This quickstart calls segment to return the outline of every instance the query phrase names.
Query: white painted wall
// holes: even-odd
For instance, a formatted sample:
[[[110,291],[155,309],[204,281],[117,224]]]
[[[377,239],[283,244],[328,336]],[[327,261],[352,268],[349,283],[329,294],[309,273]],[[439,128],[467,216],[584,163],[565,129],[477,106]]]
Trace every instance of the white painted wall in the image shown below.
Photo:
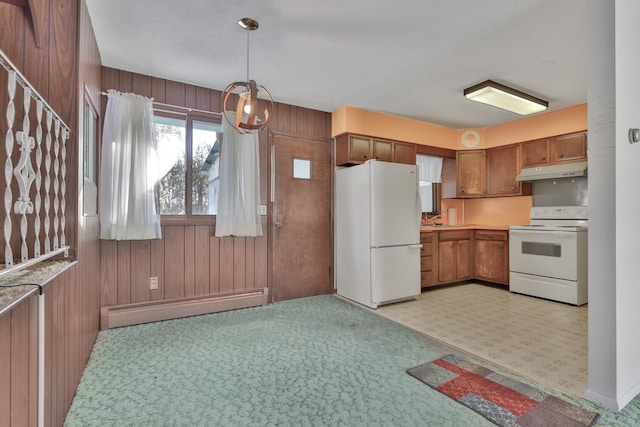
[[[629,127],[640,127],[640,61],[636,53],[634,43],[637,38],[635,22],[640,13],[640,4],[637,0],[587,1],[589,30],[589,183],[590,216],[589,228],[589,383],[586,397],[615,410],[621,409],[640,392],[640,333],[636,332],[636,326],[640,324],[640,260],[636,259],[640,251],[640,238],[638,216],[640,209],[640,144],[629,145],[627,135]]]
[[[630,144],[628,140],[628,130],[635,127],[640,128],[640,60],[638,51],[640,4],[639,0],[616,0],[615,29],[616,47],[615,51],[616,109],[616,229],[617,311],[617,388],[618,400],[624,405],[640,392],[640,302],[640,238],[638,216],[640,212],[640,143]]]
[[[615,374],[616,370],[615,358],[616,354],[615,323],[616,306],[615,233],[615,177],[613,172],[615,168],[615,41],[613,2],[589,1],[587,5],[589,62],[588,67],[588,165],[589,183],[589,260],[588,351],[588,383],[587,398],[613,409],[617,407]]]

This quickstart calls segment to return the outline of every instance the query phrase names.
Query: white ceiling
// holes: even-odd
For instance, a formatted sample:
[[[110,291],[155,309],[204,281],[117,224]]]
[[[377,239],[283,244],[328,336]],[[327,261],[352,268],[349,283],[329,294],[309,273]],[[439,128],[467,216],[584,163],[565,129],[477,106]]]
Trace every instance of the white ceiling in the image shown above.
[[[107,66],[221,90],[231,82],[246,80],[246,32],[237,25],[239,18],[250,17],[260,22],[260,29],[250,33],[250,78],[267,87],[275,101],[331,112],[344,104],[455,128],[483,127],[519,119],[518,115],[468,100],[461,95],[465,88],[490,78],[549,101],[549,111],[587,102],[586,2],[582,0],[288,0],[87,0],[103,64]]]

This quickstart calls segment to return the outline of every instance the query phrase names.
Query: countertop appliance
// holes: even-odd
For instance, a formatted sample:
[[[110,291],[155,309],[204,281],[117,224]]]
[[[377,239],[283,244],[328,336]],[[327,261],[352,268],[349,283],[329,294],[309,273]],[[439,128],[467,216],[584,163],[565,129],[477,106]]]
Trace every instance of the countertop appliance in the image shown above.
[[[510,291],[576,305],[587,304],[588,270],[588,206],[556,206],[554,207],[533,207],[530,213],[531,225],[512,226],[509,228],[510,240],[509,258],[510,270]]]
[[[337,294],[372,308],[385,304],[414,298],[420,294],[420,233],[421,205],[418,190],[417,166],[370,160],[361,165],[341,169],[336,172],[335,212],[336,274]]]

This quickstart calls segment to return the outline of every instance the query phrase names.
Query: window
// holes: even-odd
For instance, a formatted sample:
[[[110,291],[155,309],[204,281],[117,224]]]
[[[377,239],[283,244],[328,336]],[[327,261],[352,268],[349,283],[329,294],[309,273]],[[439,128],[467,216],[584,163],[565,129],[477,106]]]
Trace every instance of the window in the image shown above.
[[[293,179],[302,179],[311,180],[311,160],[307,159],[293,158]]]
[[[98,116],[95,108],[88,93],[85,93],[84,108],[83,114],[84,118],[83,153],[83,214],[89,216],[97,215],[98,204],[97,177],[97,173],[98,169],[97,165],[98,157],[97,153],[98,141]]]
[[[416,160],[419,170],[419,189],[422,205],[422,212],[431,215],[440,214],[442,164],[443,158],[418,154]]]
[[[158,160],[156,170],[156,205],[159,213],[164,216],[181,216],[189,218],[194,216],[215,215],[217,210],[217,200],[220,145],[221,138],[220,125],[209,119],[187,115],[161,113],[156,110],[155,126],[158,149]]]

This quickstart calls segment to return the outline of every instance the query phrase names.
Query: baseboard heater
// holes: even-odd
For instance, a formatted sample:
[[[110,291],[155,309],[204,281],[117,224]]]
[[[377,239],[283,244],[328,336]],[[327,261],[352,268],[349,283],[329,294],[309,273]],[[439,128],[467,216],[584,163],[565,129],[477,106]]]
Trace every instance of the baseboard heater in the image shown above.
[[[100,329],[105,330],[111,328],[119,327],[205,314],[264,305],[268,304],[268,287],[254,290],[212,296],[184,298],[171,300],[155,301],[101,307],[100,314]]]

